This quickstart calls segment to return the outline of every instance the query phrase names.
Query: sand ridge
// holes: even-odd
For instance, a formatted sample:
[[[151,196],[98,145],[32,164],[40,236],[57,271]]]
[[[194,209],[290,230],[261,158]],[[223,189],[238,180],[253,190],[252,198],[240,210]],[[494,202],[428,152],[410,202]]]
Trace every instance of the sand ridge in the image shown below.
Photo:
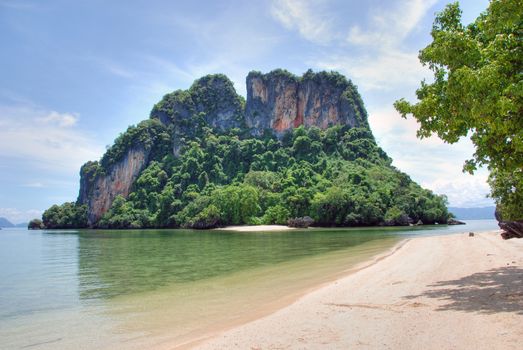
[[[519,349],[523,338],[523,240],[502,241],[498,232],[488,232],[469,237],[467,233],[428,237],[420,237],[409,240],[392,254],[367,267],[331,283],[301,298],[294,303],[270,315],[229,330],[194,346],[199,349],[423,349]]]

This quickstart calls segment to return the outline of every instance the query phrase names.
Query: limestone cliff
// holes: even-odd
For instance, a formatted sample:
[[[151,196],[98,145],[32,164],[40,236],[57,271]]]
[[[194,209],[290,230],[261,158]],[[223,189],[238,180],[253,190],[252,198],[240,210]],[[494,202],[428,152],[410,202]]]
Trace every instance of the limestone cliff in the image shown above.
[[[77,203],[87,205],[89,226],[94,226],[111,206],[115,198],[119,195],[127,197],[140,173],[156,157],[160,159],[169,153],[178,156],[184,139],[194,137],[202,128],[209,127],[221,132],[236,128],[258,137],[268,130],[280,137],[287,131],[299,126],[316,126],[322,129],[335,125],[346,125],[352,127],[368,127],[366,112],[360,97],[354,85],[339,73],[315,72],[309,71],[299,78],[284,70],[276,70],[267,74],[252,71],[247,78],[247,101],[237,94],[231,81],[225,76],[220,74],[207,76],[197,80],[188,90],[178,90],[166,95],[152,109],[150,119],[130,128],[116,140],[99,162],[89,162],[82,167],[80,191]]]
[[[276,70],[267,74],[262,74],[258,72],[251,72],[246,79],[247,86],[246,123],[251,128],[254,135],[261,135],[265,129],[269,129],[280,135],[291,129],[301,125],[310,126],[316,126],[322,129],[335,125],[348,125],[352,127],[368,127],[366,112],[360,97],[353,84],[340,74],[323,72],[317,73],[309,71],[301,77],[297,77],[283,70]]]
[[[78,202],[81,204],[86,204],[88,208],[88,224],[91,226],[95,224],[110,207],[115,198],[119,195],[127,197],[134,182],[146,165],[150,152],[143,147],[136,147],[128,150],[123,158],[111,167],[108,173],[101,175],[89,174],[81,177],[80,192]]]
[[[93,227],[111,206],[115,198],[119,195],[127,197],[130,192],[135,181],[152,159],[161,157],[170,151],[171,144],[168,131],[159,121],[150,119],[130,127],[116,139],[114,145],[109,148],[99,162],[88,162],[81,167],[80,174],[80,189],[77,203],[81,205],[87,205],[88,211],[88,225]]]

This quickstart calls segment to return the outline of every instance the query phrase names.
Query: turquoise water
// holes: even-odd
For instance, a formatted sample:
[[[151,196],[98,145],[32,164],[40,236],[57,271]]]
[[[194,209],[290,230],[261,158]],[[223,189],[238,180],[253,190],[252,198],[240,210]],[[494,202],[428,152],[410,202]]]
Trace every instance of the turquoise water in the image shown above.
[[[498,229],[494,220],[471,221],[465,226],[431,226],[407,228],[316,229],[275,232],[242,233],[223,231],[160,230],[126,231],[29,231],[21,229],[4,229],[0,231],[0,340],[2,348],[13,349],[29,348],[46,349],[79,347],[86,348],[136,348],[153,346],[176,339],[185,341],[219,321],[232,324],[262,305],[273,305],[320,283],[333,278],[360,261],[384,251],[403,238],[412,235],[425,235]]]

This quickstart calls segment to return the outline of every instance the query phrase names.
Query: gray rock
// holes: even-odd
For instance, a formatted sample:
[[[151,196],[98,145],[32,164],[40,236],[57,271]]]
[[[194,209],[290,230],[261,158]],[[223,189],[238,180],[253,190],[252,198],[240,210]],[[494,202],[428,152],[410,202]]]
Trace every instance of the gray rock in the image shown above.
[[[451,218],[447,220],[447,224],[450,225],[465,225],[466,223],[453,218]]]
[[[312,225],[314,221],[311,217],[307,216],[303,217],[301,217],[290,219],[289,218],[288,223],[287,223],[289,227],[300,228],[307,228]]]
[[[324,129],[334,125],[348,125],[354,127],[368,127],[367,115],[359,94],[353,84],[340,74],[323,72],[315,73],[309,71],[301,77],[297,77],[284,70],[276,70],[266,74],[255,72],[250,72],[246,80],[247,88],[247,99],[245,115],[246,123],[254,135],[262,135],[266,129],[270,129],[279,136],[292,129],[301,125],[308,126],[314,126]]]

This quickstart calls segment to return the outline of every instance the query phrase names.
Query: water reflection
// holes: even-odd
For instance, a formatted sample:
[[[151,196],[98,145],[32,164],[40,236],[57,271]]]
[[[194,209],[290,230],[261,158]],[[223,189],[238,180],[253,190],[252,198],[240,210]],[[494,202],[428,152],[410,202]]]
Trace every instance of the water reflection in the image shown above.
[[[184,283],[233,273],[241,270],[250,269],[343,249],[385,237],[389,237],[394,233],[381,230],[315,230],[262,233],[242,233],[217,231],[163,230],[125,231],[83,231],[79,233],[78,252],[80,298],[87,299],[110,298],[127,294],[148,291],[174,283]]]
[[[153,347],[157,342],[169,341],[173,343],[188,341],[218,325],[225,327],[264,313],[286,303],[299,293],[344,274],[345,269],[384,251],[406,235],[444,234],[462,231],[496,230],[495,221],[475,221],[466,226],[444,226],[404,228],[340,229],[255,233],[212,231],[159,230],[137,231],[34,231],[7,229],[0,233],[0,334],[3,349],[17,349],[37,346],[41,349],[106,348],[140,349]]]

